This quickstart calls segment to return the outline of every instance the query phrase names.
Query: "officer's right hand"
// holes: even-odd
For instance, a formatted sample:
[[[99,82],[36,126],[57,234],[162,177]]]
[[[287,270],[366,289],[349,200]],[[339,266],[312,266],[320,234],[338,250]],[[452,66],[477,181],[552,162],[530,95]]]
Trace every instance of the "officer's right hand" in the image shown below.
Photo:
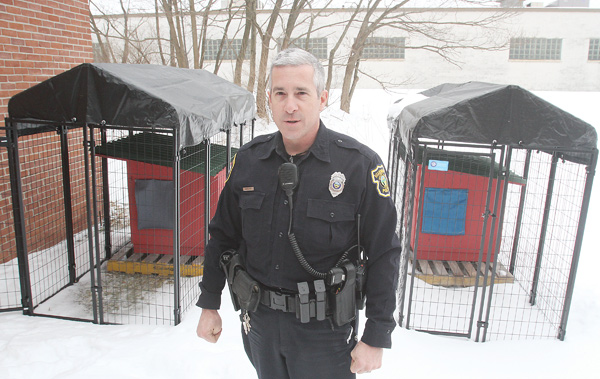
[[[221,335],[222,327],[222,320],[217,310],[207,309],[203,309],[201,314],[197,328],[197,335],[201,338],[211,343],[216,343]]]

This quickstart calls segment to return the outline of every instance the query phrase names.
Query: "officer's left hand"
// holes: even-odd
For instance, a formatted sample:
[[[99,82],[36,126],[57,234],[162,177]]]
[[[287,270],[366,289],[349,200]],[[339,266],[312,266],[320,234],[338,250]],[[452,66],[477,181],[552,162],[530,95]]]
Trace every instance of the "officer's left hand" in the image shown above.
[[[383,354],[383,348],[373,347],[364,343],[360,340],[351,353],[352,361],[350,368],[351,372],[361,374],[370,372],[381,367]]]

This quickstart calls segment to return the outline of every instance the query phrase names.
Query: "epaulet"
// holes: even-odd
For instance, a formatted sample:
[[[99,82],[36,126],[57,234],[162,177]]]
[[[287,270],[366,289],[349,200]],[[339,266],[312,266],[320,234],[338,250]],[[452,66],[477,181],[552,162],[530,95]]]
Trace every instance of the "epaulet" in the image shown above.
[[[247,143],[242,146],[239,150],[240,151],[246,150],[258,145],[271,141],[273,139],[277,132],[276,132],[268,134],[262,135],[257,136]]]
[[[335,145],[341,148],[357,150],[363,155],[371,159],[376,153],[370,148],[364,144],[349,136],[329,129],[330,137]]]

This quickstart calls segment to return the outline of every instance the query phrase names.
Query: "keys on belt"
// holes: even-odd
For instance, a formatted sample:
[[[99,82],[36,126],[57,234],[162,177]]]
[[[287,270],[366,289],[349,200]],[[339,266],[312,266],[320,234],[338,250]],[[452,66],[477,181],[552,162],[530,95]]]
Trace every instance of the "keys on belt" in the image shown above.
[[[298,283],[298,294],[286,294],[265,288],[262,290],[261,303],[272,309],[291,313],[295,313],[302,323],[310,322],[310,318],[315,318],[318,320],[325,320],[327,311],[327,297],[325,291],[325,284],[323,280],[314,280],[314,291],[312,294],[307,282]]]

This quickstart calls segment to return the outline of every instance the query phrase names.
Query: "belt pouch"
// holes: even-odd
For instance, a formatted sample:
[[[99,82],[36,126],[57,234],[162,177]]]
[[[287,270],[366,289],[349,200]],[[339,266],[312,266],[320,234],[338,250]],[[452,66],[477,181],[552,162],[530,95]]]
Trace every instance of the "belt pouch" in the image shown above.
[[[325,301],[326,293],[326,289],[325,284],[323,280],[319,279],[314,281],[315,292],[316,298],[316,319],[320,321],[324,320],[326,317],[326,299]]]
[[[298,307],[297,311],[299,311],[298,315],[300,319],[301,323],[308,323],[310,319],[309,296],[309,287],[307,282],[302,282],[297,284],[299,292],[298,297],[299,302],[298,303]]]
[[[345,280],[340,285],[335,287],[330,290],[329,295],[331,301],[333,313],[332,315],[334,323],[338,326],[344,325],[356,318],[356,296],[355,292],[356,280],[356,268],[351,262],[347,261],[342,266],[345,272]]]
[[[367,276],[366,265],[366,261],[362,260],[359,260],[357,265],[356,276],[356,294],[357,308],[361,310],[364,309],[366,297],[366,284]]]

